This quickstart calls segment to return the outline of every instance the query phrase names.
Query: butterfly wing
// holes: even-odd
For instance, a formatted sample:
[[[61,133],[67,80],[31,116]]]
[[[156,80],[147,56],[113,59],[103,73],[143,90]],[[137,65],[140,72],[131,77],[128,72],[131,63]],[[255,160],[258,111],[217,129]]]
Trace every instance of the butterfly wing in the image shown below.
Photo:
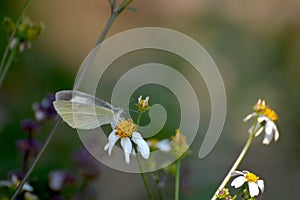
[[[56,101],[53,102],[55,108],[58,113],[67,124],[73,128],[83,129],[87,130],[96,128],[102,125],[115,123],[115,113],[118,109],[115,108],[105,101],[88,94],[82,92],[76,91],[68,90],[66,91],[61,91],[56,93]]]

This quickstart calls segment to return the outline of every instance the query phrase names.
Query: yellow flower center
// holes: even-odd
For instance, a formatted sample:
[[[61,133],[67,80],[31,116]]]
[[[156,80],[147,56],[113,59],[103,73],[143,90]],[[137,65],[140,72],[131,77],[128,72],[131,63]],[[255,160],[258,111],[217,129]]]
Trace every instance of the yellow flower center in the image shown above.
[[[138,107],[143,108],[147,108],[148,106],[148,101],[146,101],[142,99],[138,102]],[[144,103],[145,103],[145,104],[144,105]]]
[[[267,108],[263,111],[263,115],[264,115],[270,119],[270,120],[274,121],[278,120],[278,117],[276,113],[274,112],[276,111],[274,111],[268,107],[265,107]]]
[[[248,182],[252,182],[256,183],[259,178],[259,177],[252,173],[247,173],[246,176],[246,178]]]
[[[136,129],[136,125],[134,124],[132,119],[127,119],[129,120],[122,120],[118,123],[116,127],[117,131],[116,133],[115,131],[115,135],[117,135],[121,137],[122,138],[127,137],[131,137],[132,135],[132,131],[133,133]]]

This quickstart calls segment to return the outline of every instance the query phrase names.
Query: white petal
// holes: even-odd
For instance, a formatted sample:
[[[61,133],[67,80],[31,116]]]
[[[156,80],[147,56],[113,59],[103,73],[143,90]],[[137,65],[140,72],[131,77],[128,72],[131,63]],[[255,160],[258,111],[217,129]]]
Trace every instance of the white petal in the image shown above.
[[[17,176],[13,174],[11,177],[11,183],[14,185],[16,185],[19,180],[18,180]]]
[[[108,143],[104,146],[104,150],[107,151],[110,145],[110,143]]]
[[[123,138],[121,140],[121,145],[124,151],[125,156],[125,160],[128,165],[130,162],[130,156],[132,149],[132,145],[131,140],[127,137]],[[146,145],[148,146],[147,143]]]
[[[275,136],[275,140],[276,142],[279,138],[279,132],[276,125],[274,123],[274,127],[272,128],[274,128]]]
[[[238,170],[234,171],[231,173],[232,178],[234,176],[240,175],[244,176],[244,173],[240,171],[236,171]]]
[[[246,116],[243,120],[245,122],[254,117],[257,115],[255,112],[252,113]]]
[[[248,132],[250,135],[253,131],[254,126],[253,125],[249,128]]]
[[[275,125],[274,122],[273,122],[269,120],[267,122],[266,120],[265,128],[265,132],[267,135],[271,135],[272,134],[274,125]]]
[[[263,193],[264,191],[264,181],[262,180],[258,180],[257,183],[258,186]]]
[[[150,150],[148,145],[147,143],[138,132],[133,132],[132,134],[132,138],[131,138],[134,143],[137,144],[138,151],[140,152],[143,158],[148,159],[150,154]]]
[[[258,195],[259,193],[259,189],[257,184],[253,182],[248,182],[250,196],[253,197]]]
[[[171,147],[170,141],[169,139],[166,139],[159,141],[156,146],[160,151],[165,152],[170,152],[172,148]]]
[[[143,107],[145,107],[149,100],[149,97],[147,96],[143,103]]]
[[[259,136],[263,131],[264,127],[260,127],[257,131],[256,130],[255,137]]]
[[[260,115],[257,120],[260,124],[261,123],[264,121],[269,121],[269,118],[266,117],[262,115]]]
[[[245,183],[246,179],[244,176],[240,176],[236,178],[232,181],[231,186],[235,187],[236,188],[240,187],[241,186]]]
[[[8,187],[11,187],[12,185],[12,183],[11,182],[6,180],[2,180],[1,182],[0,180],[0,187],[6,187],[4,186]]]
[[[111,132],[108,139],[109,141],[109,143],[104,147],[107,151],[108,148],[109,157],[110,156],[112,151],[113,147],[118,140],[119,140],[120,136],[116,135],[115,134],[116,130],[115,130]]]
[[[26,183],[24,184],[22,189],[25,191],[28,191],[32,192],[33,191],[33,187]]]

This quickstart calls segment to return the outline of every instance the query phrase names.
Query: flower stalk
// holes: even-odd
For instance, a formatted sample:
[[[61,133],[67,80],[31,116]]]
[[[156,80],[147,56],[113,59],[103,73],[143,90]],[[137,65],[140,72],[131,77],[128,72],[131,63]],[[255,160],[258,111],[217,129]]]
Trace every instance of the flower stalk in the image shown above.
[[[4,72],[4,70],[2,73],[3,68],[6,62],[8,64],[10,59],[6,60],[10,49],[10,45],[14,38],[17,31],[17,29],[29,5],[30,1],[31,0],[26,0],[23,6],[19,17],[11,34],[9,38],[9,40],[4,52],[1,62],[0,67],[0,72],[2,77]],[[10,65],[8,65],[7,69],[8,68],[9,68]],[[1,88],[1,84],[0,82],[0,86]],[[5,70],[7,71],[9,69]],[[2,79],[1,83],[3,81]],[[4,76],[5,78],[5,75]]]
[[[180,162],[181,158],[179,158],[176,162],[176,169],[175,184],[175,195],[174,200],[179,200],[179,196],[180,180]]]
[[[41,158],[49,143],[53,137],[55,132],[62,121],[63,120],[59,117],[58,117],[52,129],[39,153],[35,159],[27,172],[14,193],[11,198],[11,200],[15,200],[17,196],[21,189],[28,179],[33,170]],[[116,16],[122,12],[133,0],[128,0],[118,8],[118,12],[116,13],[112,12],[112,16],[111,16],[97,42],[97,44],[102,42],[107,34]],[[31,0],[26,0],[22,9],[20,16],[12,33],[10,37],[9,42],[6,49],[0,65],[0,72],[1,74],[2,65],[4,65],[9,49],[9,45],[13,38],[16,32],[16,28],[20,23],[23,16],[27,8],[30,1]],[[87,64],[80,75],[79,78],[74,87],[74,90],[78,89],[79,86],[81,81],[82,81],[83,77],[89,66],[89,64]],[[111,6],[113,11],[116,8],[117,4],[116,0],[114,0],[112,6]]]
[[[136,145],[134,145],[134,149],[136,154],[136,157],[138,165],[140,172],[145,188],[146,189],[149,200],[154,200],[154,199],[151,193],[150,188],[144,173],[140,162],[138,151]],[[137,119],[137,125],[138,127],[141,119],[141,117],[143,113],[144,112],[140,111]]]
[[[226,186],[231,177],[232,172],[236,171],[236,170],[245,156],[252,142],[256,132],[261,127],[258,127],[258,129],[253,128],[252,132],[250,134],[246,143],[237,159],[233,165],[224,179],[214,194],[214,196],[210,199],[212,200],[216,200],[219,192],[220,191]],[[256,127],[258,117],[257,116],[254,123],[254,127]]]

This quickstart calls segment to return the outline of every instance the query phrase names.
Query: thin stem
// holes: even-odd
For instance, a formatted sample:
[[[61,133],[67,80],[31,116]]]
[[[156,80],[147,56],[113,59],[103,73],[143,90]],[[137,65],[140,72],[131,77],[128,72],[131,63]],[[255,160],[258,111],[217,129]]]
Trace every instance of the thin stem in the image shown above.
[[[244,188],[245,187],[241,187],[241,188],[232,198],[232,200],[234,200],[243,192]]]
[[[256,117],[253,127],[253,129],[245,145],[237,159],[231,168],[221,184],[220,185],[216,191],[214,195],[211,199],[212,200],[216,200],[218,193],[218,192],[224,188],[230,179],[231,177],[232,172],[234,172],[237,168],[245,156],[253,140],[254,136],[256,132],[256,129],[257,119]],[[259,126],[257,130],[260,128]]]
[[[5,64],[3,71],[0,75],[0,87],[1,87],[6,75],[8,71],[8,69],[9,69],[16,54],[17,50],[19,46],[19,42],[17,42],[13,48],[11,50],[8,58],[6,63]]]
[[[11,34],[9,38],[9,40],[3,55],[1,62],[0,69],[0,73],[3,73],[1,72],[2,70],[4,65],[9,51],[10,45],[14,37],[16,32],[19,25],[30,2],[30,0],[26,0],[23,6],[19,17]]]
[[[136,124],[138,125],[136,126],[139,126],[142,114],[143,114],[143,112],[139,112],[139,113]]]
[[[149,200],[153,200],[152,194],[151,193],[150,188],[144,173],[141,165],[138,152],[136,147],[134,144],[134,147],[136,155],[138,165],[142,179],[146,190],[148,195]],[[143,112],[139,112],[139,114],[137,120],[136,125],[139,126],[142,114],[143,114]]]
[[[78,89],[80,84],[88,69],[88,68],[93,60],[100,45],[104,40],[115,19],[118,15],[122,13],[122,11],[134,0],[129,0],[128,2],[116,9],[117,4],[116,0],[114,0],[113,3],[113,5],[111,5],[111,15],[106,25],[97,42],[95,46],[96,46],[95,48],[89,57],[87,63],[84,67],[83,70],[78,77],[78,81],[76,81],[75,85],[73,89],[73,90],[77,90]]]
[[[37,156],[34,161],[30,168],[25,175],[21,182],[18,186],[16,190],[10,200],[12,200],[16,199],[17,196],[23,186],[27,180],[29,176],[37,164],[43,154],[54,134],[61,121],[61,119],[59,116],[56,120],[56,122],[44,144],[42,148]]]
[[[175,195],[174,200],[179,200],[179,196],[180,180],[180,157],[176,162],[176,169],[175,184]]]
[[[139,157],[138,152],[136,147],[134,146],[135,151],[138,165],[142,179],[146,190],[148,195],[149,200],[154,200],[154,198],[152,196],[149,185],[145,176],[144,172],[143,172]]]
[[[16,190],[10,200],[14,200],[27,180],[33,170],[40,159],[43,153],[47,147],[55,132],[59,125],[62,120],[60,117],[58,117],[55,124],[52,129],[44,145],[28,171],[25,175],[21,182],[18,186]],[[117,16],[116,14],[112,14],[111,18],[110,18],[105,27],[105,28],[99,38],[97,43],[97,45],[100,40],[100,44],[103,41],[115,18]],[[74,87],[74,89],[78,89],[79,86],[86,72],[88,67],[89,67],[89,62],[85,67],[84,69],[79,76],[79,78]],[[24,13],[27,7],[30,0],[27,0],[24,5],[19,19],[16,24],[16,27],[20,22],[20,20]],[[116,6],[116,1],[114,0],[113,8],[117,7]],[[15,28],[14,30],[10,40],[12,39],[15,33]],[[5,60],[6,55],[5,54],[2,60]],[[7,49],[7,53],[9,49],[9,45]],[[125,5],[128,6],[129,4]]]

